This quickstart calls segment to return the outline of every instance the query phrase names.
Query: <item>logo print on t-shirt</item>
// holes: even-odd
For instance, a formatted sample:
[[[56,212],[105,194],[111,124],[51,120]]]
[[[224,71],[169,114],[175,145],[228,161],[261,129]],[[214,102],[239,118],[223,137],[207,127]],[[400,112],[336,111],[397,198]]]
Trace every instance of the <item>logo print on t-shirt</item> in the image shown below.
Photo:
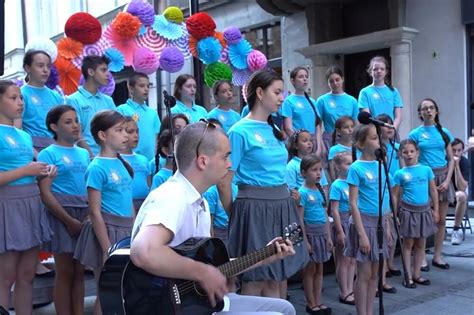
[[[371,171],[367,171],[365,175],[366,175],[366,178],[370,181],[374,180],[374,178],[375,178],[373,173]]]
[[[8,135],[6,135],[5,138],[6,142],[12,147],[16,147],[17,145],[17,144],[16,140],[12,137]]]
[[[347,196],[349,196],[349,190],[348,189],[344,189],[344,194]]]
[[[258,143],[263,144],[265,141],[262,135],[257,132],[254,135],[255,139]]]
[[[380,97],[380,95],[376,92],[374,93],[372,94],[374,95],[372,95],[374,99],[379,99]]]
[[[63,156],[63,160],[65,164],[71,164],[72,163],[71,159],[67,156]]]
[[[412,178],[411,174],[407,173],[403,175],[404,179],[404,180],[408,182],[409,180],[410,182]]]
[[[132,115],[132,119],[136,124],[139,120],[139,115],[136,113]]]
[[[111,175],[112,181],[115,181],[113,182],[118,183],[120,180],[120,176],[117,171],[113,170],[111,171]]]
[[[295,106],[298,108],[303,109],[304,109],[304,105],[300,102],[298,102],[298,104],[297,102]]]
[[[311,202],[317,201],[316,200],[316,199],[313,195],[309,194],[308,196],[308,200]]]
[[[422,132],[421,137],[425,139],[429,139],[430,137],[431,136],[427,133],[423,133]]]
[[[218,116],[218,120],[222,122],[226,121],[226,117],[225,116],[221,114],[221,115]]]
[[[336,108],[336,103],[334,101],[330,101],[329,104],[330,107],[332,108]]]
[[[39,100],[36,95],[32,95],[30,98],[33,104],[37,105],[39,102]]]

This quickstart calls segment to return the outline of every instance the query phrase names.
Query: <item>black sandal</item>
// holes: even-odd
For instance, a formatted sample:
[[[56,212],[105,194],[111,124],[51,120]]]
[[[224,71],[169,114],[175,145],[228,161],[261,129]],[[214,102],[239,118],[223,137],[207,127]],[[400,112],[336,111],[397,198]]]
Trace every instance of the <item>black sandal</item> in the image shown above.
[[[339,296],[339,302],[343,304],[351,305],[355,305],[355,300],[348,301],[347,299],[354,294],[353,293],[352,291],[351,293],[350,293],[344,297]]]
[[[417,287],[415,283],[412,279],[410,279],[408,285],[404,279],[402,282],[402,283],[405,288],[414,289]]]
[[[441,269],[445,269],[446,270],[450,269],[450,265],[447,263],[439,263],[434,260],[432,261],[432,265]]]
[[[420,276],[420,277],[415,278],[413,279],[414,283],[415,283],[422,285],[426,285],[424,286],[430,285],[430,280],[428,279],[426,279]]]

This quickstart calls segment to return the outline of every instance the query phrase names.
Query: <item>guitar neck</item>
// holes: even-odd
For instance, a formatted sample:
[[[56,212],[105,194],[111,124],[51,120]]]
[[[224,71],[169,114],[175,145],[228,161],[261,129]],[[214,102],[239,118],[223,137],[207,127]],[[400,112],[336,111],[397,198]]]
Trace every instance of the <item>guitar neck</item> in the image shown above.
[[[238,275],[254,265],[262,261],[276,253],[276,248],[275,244],[271,244],[266,246],[261,249],[238,258],[228,262],[218,267],[218,268],[227,278],[231,278]]]

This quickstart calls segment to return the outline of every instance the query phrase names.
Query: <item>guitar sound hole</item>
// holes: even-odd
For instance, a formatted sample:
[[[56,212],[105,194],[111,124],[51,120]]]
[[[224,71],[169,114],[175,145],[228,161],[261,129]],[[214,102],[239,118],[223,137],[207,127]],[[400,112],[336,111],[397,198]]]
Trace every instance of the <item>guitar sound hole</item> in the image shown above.
[[[194,282],[194,289],[197,294],[202,297],[208,296],[207,295],[204,290],[200,287],[198,283]]]

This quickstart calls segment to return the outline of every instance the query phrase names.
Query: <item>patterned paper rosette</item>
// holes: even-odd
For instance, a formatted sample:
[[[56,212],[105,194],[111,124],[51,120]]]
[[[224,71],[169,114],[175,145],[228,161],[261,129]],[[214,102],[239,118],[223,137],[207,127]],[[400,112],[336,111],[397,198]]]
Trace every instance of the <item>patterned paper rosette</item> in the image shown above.
[[[184,23],[182,23],[181,26],[183,30],[183,34],[179,39],[171,41],[168,42],[168,46],[173,46],[179,49],[183,54],[186,60],[187,59],[188,59],[192,57],[192,56],[189,45],[189,34]]]
[[[59,73],[59,84],[63,90],[66,95],[70,95],[76,91],[78,87],[79,77],[80,79],[81,72],[71,61],[59,55],[54,63]]]
[[[112,47],[120,51],[123,55],[125,59],[125,65],[127,66],[132,65],[133,61],[133,56],[135,51],[138,47],[135,38],[125,39],[120,36],[116,34],[110,24],[105,31],[103,35],[109,42]]]
[[[112,47],[110,43],[105,37],[101,37],[96,43],[89,45],[85,45],[82,52],[83,57],[86,56],[93,55],[100,56],[104,54],[105,50]]]
[[[232,65],[234,67],[241,70],[246,68],[248,67],[247,62],[247,58],[251,51],[252,51],[252,46],[247,40],[243,39],[236,44],[234,45],[229,45],[229,58]]]
[[[181,25],[169,21],[162,15],[157,15],[153,24],[152,27],[159,35],[169,40],[176,40],[183,36],[183,31]]]
[[[249,69],[245,69],[241,70],[241,69],[232,68],[232,84],[236,85],[237,86],[242,86],[246,84],[252,74],[252,73]]]
[[[114,48],[110,48],[105,51],[104,55],[109,59],[109,70],[113,72],[117,72],[121,71],[124,67],[125,63],[125,59],[122,53],[118,50]]]
[[[71,38],[69,38],[65,37],[58,41],[57,46],[59,55],[67,59],[71,59],[76,58],[81,54],[83,49],[83,45],[82,43]]]
[[[152,27],[146,27],[145,35],[141,35],[136,38],[136,43],[138,47],[145,47],[151,50],[156,54],[159,56],[164,48],[168,46],[168,42],[165,38],[160,36]]]

